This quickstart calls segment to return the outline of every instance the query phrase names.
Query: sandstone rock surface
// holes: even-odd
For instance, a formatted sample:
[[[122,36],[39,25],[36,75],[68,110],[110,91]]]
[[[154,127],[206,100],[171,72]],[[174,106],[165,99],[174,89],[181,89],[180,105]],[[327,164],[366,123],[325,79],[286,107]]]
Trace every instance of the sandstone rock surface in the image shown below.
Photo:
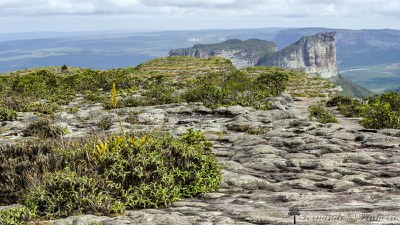
[[[165,208],[138,210],[129,210],[124,214],[112,218],[92,215],[83,215],[54,220],[51,224],[62,225],[86,225],[95,221],[103,225],[180,225],[244,225],[267,224],[293,224],[293,217],[288,215],[289,208],[298,207],[301,215],[297,217],[298,224],[330,224],[334,225],[355,224],[400,224],[400,139],[398,130],[383,130],[378,133],[371,133],[353,124],[349,124],[343,119],[340,124],[323,124],[308,121],[305,110],[309,100],[305,99],[297,99],[292,106],[288,105],[286,110],[259,111],[249,108],[237,106],[223,108],[213,111],[198,103],[186,103],[155,106],[118,109],[127,131],[148,131],[156,129],[167,130],[178,136],[188,128],[201,129],[214,144],[214,152],[223,168],[222,173],[224,177],[221,188],[214,193],[210,193],[191,199],[185,199]],[[113,114],[94,105],[83,106],[76,114],[63,114],[59,117],[71,128],[70,136],[81,136],[96,130],[96,122],[83,119],[89,113],[84,110],[91,108],[100,114]],[[24,139],[18,135],[18,125],[12,133],[4,131],[0,135],[1,142],[13,142]],[[27,117],[21,117],[19,123],[23,125],[29,122]],[[139,120],[128,120],[130,114],[138,116]],[[245,129],[231,129],[242,125]],[[334,217],[339,219],[327,220]]]

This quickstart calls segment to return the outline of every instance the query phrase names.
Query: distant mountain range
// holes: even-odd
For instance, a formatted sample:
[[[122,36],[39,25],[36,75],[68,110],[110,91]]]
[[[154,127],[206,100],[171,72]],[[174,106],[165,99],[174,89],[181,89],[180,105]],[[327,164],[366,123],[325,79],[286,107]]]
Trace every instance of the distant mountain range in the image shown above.
[[[137,65],[149,59],[168,55],[168,51],[172,49],[190,47],[196,44],[204,44],[215,43],[231,39],[245,40],[255,38],[275,42],[278,50],[304,36],[321,32],[336,31],[337,58],[339,71],[342,75],[372,91],[379,92],[385,90],[400,88],[400,30],[351,30],[320,28],[301,28],[297,29],[277,28],[264,28],[260,29],[209,30],[186,31],[150,32],[116,32],[52,33],[18,34],[1,34],[0,39],[0,72],[4,72],[33,67],[66,65],[102,69],[133,66]]]

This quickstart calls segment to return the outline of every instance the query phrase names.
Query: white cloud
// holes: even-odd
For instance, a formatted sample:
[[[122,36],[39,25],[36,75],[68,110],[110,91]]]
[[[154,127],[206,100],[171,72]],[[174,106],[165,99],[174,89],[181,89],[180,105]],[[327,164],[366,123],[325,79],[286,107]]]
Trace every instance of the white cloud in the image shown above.
[[[19,16],[21,23],[38,22],[37,26],[46,26],[45,20],[57,20],[69,27],[82,27],[86,23],[94,24],[98,22],[98,29],[103,29],[103,24],[110,24],[114,21],[115,25],[109,25],[109,29],[126,26],[130,29],[137,28],[157,27],[163,29],[178,29],[193,26],[193,29],[202,28],[262,27],[271,26],[323,26],[344,27],[355,26],[364,27],[370,25],[376,27],[400,28],[400,12],[400,0],[0,0],[0,27],[12,26],[5,23]],[[135,24],[131,23],[121,24],[116,23],[123,21],[118,18],[126,18],[142,22]],[[82,20],[75,25],[77,16]],[[181,26],[178,24],[186,24]]]
[[[398,0],[28,0],[0,0],[0,15],[4,16],[11,15],[35,15],[96,14],[165,14],[174,13],[190,15],[207,15],[211,16],[215,15],[254,16],[306,17],[317,16],[358,16],[375,15],[400,17],[400,4]]]

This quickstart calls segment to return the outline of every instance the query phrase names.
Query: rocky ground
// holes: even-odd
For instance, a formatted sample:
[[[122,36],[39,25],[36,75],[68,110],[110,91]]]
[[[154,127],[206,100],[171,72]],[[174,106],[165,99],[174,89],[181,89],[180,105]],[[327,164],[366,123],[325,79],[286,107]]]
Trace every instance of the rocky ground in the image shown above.
[[[47,224],[62,225],[66,224],[83,225],[95,221],[105,225],[141,224],[145,225],[166,224],[226,225],[277,224],[293,224],[293,216],[288,215],[291,207],[300,209],[296,224],[400,224],[400,130],[365,130],[352,120],[340,118],[341,124],[324,124],[308,121],[306,107],[313,102],[307,99],[299,99],[290,105],[291,98],[282,99],[283,108],[266,111],[258,111],[240,106],[222,107],[214,111],[207,108],[200,103],[163,105],[159,106],[119,109],[125,129],[134,132],[154,130],[167,130],[179,135],[189,128],[201,129],[214,144],[214,151],[223,167],[222,173],[224,178],[221,188],[217,192],[206,194],[197,198],[183,200],[165,208],[128,211],[124,215],[113,218],[89,215],[75,216],[53,221]],[[111,119],[113,124],[107,132],[115,132],[120,129],[114,112],[105,110],[100,104],[78,106],[75,110],[67,110],[82,104],[76,101],[67,106],[64,112],[56,114],[55,119],[56,123],[67,128],[69,133],[63,138],[73,138],[97,131],[99,122],[108,115]],[[21,132],[28,122],[37,117],[30,113],[20,113],[18,121],[3,123],[1,128],[0,144],[22,139]]]

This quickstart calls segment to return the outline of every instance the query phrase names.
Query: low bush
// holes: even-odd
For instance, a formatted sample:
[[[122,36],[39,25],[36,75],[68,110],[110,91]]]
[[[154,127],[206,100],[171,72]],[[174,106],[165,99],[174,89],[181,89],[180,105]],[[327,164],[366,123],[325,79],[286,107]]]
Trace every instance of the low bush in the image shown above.
[[[100,130],[104,131],[110,129],[113,124],[113,121],[111,116],[103,116],[97,124],[97,125],[100,129]]]
[[[326,104],[327,107],[332,107],[342,105],[348,105],[352,103],[353,99],[349,97],[345,96],[336,96],[332,98],[327,101]]]
[[[363,115],[363,119],[360,121],[361,125],[367,128],[378,129],[389,128],[400,129],[400,111],[394,111],[390,103],[388,102],[384,103],[379,101],[369,104],[364,108]]]
[[[385,128],[389,128],[400,129],[400,93],[396,91],[387,92],[382,94],[378,96],[373,96],[368,99],[368,104],[365,108],[363,112],[364,117],[361,121],[362,125],[368,128],[380,129]]]
[[[12,204],[20,202],[26,193],[31,187],[39,185],[46,174],[62,169],[65,164],[63,158],[54,150],[61,147],[57,142],[40,140],[36,141],[31,141],[18,145],[6,146],[0,147],[0,204]]]
[[[383,93],[380,95],[373,96],[368,99],[368,103],[372,105],[373,104],[377,103],[381,103],[383,104],[388,103],[390,106],[392,110],[397,112],[400,111],[400,92],[396,91],[390,91],[392,92],[387,92]]]
[[[124,212],[125,206],[121,201],[103,192],[105,188],[101,186],[99,181],[85,176],[80,176],[73,172],[67,171],[62,171],[56,172],[46,179],[44,184],[35,190],[29,193],[26,199],[26,204],[29,208],[43,216],[57,217],[66,216],[76,213],[82,213],[87,212],[110,215]]]
[[[144,102],[147,102],[146,105],[156,105],[174,103],[179,102],[179,97],[176,93],[176,90],[171,83],[167,82],[163,76],[157,76],[154,81],[147,85],[147,90],[143,92],[143,96],[145,96],[146,97]]]
[[[361,117],[363,116],[363,112],[365,107],[360,100],[356,99],[354,99],[350,102],[346,104],[339,104],[339,106],[337,108],[341,114],[345,116],[346,117]]]
[[[61,127],[51,124],[51,120],[44,118],[42,118],[29,124],[23,131],[24,136],[35,136],[41,138],[53,138],[58,137],[64,134],[65,134],[65,129]]]
[[[308,108],[309,114],[309,119],[312,120],[316,120],[317,122],[324,123],[338,123],[338,122],[335,116],[333,115],[326,109],[320,105],[313,105]]]
[[[17,117],[17,112],[11,109],[6,108],[2,107],[0,107],[0,122],[3,121],[12,121],[16,119]]]
[[[0,147],[0,203],[22,202],[40,217],[50,218],[70,215],[77,213],[91,213],[109,215],[121,213],[127,208],[143,208],[164,206],[182,198],[195,196],[201,193],[213,191],[219,187],[221,181],[220,166],[211,151],[212,145],[200,131],[189,130],[179,140],[168,134],[153,134],[138,136],[129,135],[92,138],[82,142],[62,142],[50,141]]]
[[[203,102],[207,107],[214,108],[221,106],[237,105],[253,107],[257,109],[268,109],[268,103],[264,100],[272,94],[281,93],[279,92],[285,88],[282,86],[276,87],[272,84],[269,83],[268,74],[263,74],[257,77],[253,77],[243,71],[236,70],[226,75],[216,74],[212,74],[197,79],[193,86],[188,88],[185,93],[183,93],[181,98],[188,102]]]
[[[338,111],[343,115],[347,117],[361,117],[362,115],[363,107],[364,107],[360,100],[351,98],[346,96],[335,96],[326,102],[326,106],[328,107],[332,107],[337,106]]]
[[[54,102],[50,103],[44,102],[33,102],[35,103],[31,103],[25,106],[25,109],[22,111],[29,112],[36,112],[42,114],[53,114],[61,110],[61,108],[58,104]]]
[[[283,92],[286,88],[287,83],[289,80],[289,74],[287,70],[276,68],[276,69],[269,72],[265,72],[261,74],[261,75],[257,77],[257,83],[263,87],[265,89],[270,91],[272,95],[277,96]]]
[[[27,221],[29,221],[35,218],[35,214],[28,208],[24,206],[16,206],[9,208],[0,210],[0,224],[3,225],[25,225]]]
[[[400,129],[400,92],[388,92],[380,95],[373,96],[363,101],[356,99],[350,99],[352,98],[338,96],[333,98],[327,102],[327,106],[338,106],[338,110],[345,116],[350,117],[362,117],[362,120],[360,121],[361,125],[367,128],[376,129],[391,128]]]

